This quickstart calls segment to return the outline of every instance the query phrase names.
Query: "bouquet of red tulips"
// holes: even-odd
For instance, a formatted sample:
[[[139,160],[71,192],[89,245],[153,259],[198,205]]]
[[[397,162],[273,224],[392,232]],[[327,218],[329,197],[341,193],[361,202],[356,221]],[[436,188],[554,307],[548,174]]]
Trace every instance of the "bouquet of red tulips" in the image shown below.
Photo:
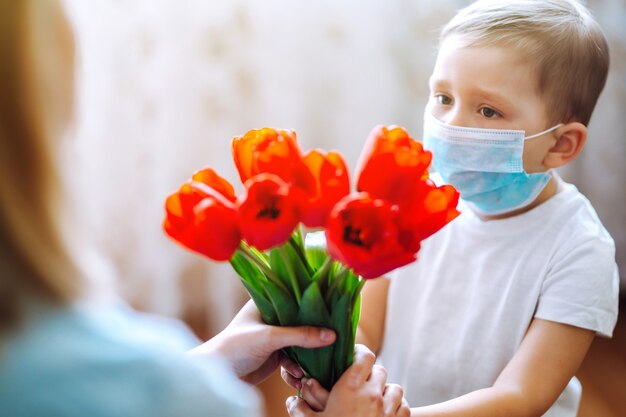
[[[300,151],[294,130],[258,129],[232,140],[232,154],[245,190],[237,197],[232,185],[209,167],[198,171],[166,200],[165,232],[185,247],[217,261],[230,261],[259,310],[264,321],[273,325],[311,325],[333,328],[338,337],[332,346],[317,349],[289,348],[285,352],[302,367],[303,371],[329,389],[352,362],[356,329],[360,312],[360,292],[366,280],[378,277],[415,260],[421,241],[437,231],[457,216],[458,192],[450,185],[437,186],[429,179],[428,168],[432,156],[400,126],[377,126],[371,133],[362,152],[356,171],[356,192],[351,193],[347,167],[340,153],[312,150],[305,154]],[[300,224],[313,231],[304,235]]]

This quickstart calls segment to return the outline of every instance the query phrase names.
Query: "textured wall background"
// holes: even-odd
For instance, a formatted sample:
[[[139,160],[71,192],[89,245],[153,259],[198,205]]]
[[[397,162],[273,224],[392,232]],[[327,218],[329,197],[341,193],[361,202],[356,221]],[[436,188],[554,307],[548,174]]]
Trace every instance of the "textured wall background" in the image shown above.
[[[206,335],[223,326],[246,297],[228,265],[217,265],[185,252],[166,239],[160,229],[163,199],[196,169],[211,164],[233,182],[238,183],[228,147],[232,136],[263,125],[296,128],[303,147],[339,148],[353,168],[367,132],[376,124],[402,124],[419,138],[428,79],[434,60],[437,31],[466,0],[333,1],[297,2],[286,0],[175,1],[171,0],[66,0],[76,30],[80,56],[78,114],[76,127],[80,174],[86,186],[81,201],[89,212],[88,222],[97,247],[111,265],[123,294],[139,308],[188,319]],[[612,57],[611,75],[590,127],[591,138],[579,161],[562,173],[587,194],[615,239],[622,271],[626,271],[626,195],[624,181],[626,174],[626,117],[626,7],[623,0],[597,0],[588,2],[610,38]]]

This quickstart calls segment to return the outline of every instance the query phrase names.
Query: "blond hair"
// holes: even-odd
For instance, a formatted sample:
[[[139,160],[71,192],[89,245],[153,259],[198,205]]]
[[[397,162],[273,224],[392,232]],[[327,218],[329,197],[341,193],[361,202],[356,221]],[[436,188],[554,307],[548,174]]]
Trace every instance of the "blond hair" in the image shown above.
[[[46,22],[54,25],[65,18],[59,4],[52,1],[43,2],[22,0],[0,1],[0,331],[17,323],[26,304],[33,299],[64,303],[79,295],[82,287],[77,268],[70,257],[58,219],[62,208],[62,188],[54,152],[57,132],[47,118],[58,116],[58,110],[49,105],[62,105],[66,98],[59,96],[59,83],[64,84],[59,78],[65,68],[58,64],[64,56],[47,63],[44,69],[34,55],[35,33],[34,27],[35,15],[53,14]],[[61,39],[49,38],[37,42],[49,43],[48,50],[55,51],[54,43]],[[51,71],[47,86],[42,71]],[[33,12],[35,7],[46,7],[44,11]],[[39,30],[45,32],[49,26]]]
[[[534,65],[537,77],[537,91],[544,100],[552,123],[577,121],[587,125],[606,80],[609,66],[608,44],[602,30],[586,8],[575,0],[479,0],[460,11],[441,31],[441,42],[450,37],[461,35],[469,39],[469,46],[500,46],[513,48],[520,56]]]

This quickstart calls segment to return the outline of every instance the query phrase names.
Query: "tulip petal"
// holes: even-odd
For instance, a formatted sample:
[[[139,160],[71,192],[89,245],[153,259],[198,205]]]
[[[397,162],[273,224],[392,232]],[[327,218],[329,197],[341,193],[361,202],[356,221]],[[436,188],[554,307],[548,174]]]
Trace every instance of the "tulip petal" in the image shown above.
[[[360,156],[356,171],[357,183],[357,190],[367,192],[374,197],[384,199],[394,204],[402,205],[406,198],[417,192],[420,182],[428,178],[427,170],[432,158],[432,154],[424,150],[421,144],[413,139],[404,128],[396,126],[378,126],[371,131],[364,149]]]
[[[401,214],[400,224],[407,236],[411,236],[409,240],[420,241],[430,236],[439,230],[459,215],[461,213],[456,209],[459,198],[459,193],[455,188],[449,185],[445,185],[438,187],[431,181],[429,180],[422,183],[420,190],[412,200],[407,201]]]
[[[297,143],[296,133],[292,130],[280,130],[269,128],[249,130],[244,136],[234,138],[232,144],[233,158],[243,184],[253,176],[264,173],[274,174],[290,185],[300,189],[309,195],[315,194],[315,181],[312,174],[302,160],[302,155]]]
[[[316,192],[308,200],[308,204],[303,208],[302,217],[302,222],[309,227],[325,227],[327,223],[328,217],[334,205],[342,198],[349,193],[350,187],[347,167],[343,158],[338,152],[326,152],[315,149],[310,151],[304,156],[303,160],[315,179],[316,185]]]
[[[211,168],[207,167],[194,173],[192,177],[192,181],[199,182],[209,186],[221,194],[225,197],[232,202],[236,202],[236,197],[235,192],[233,187],[227,180],[220,176]]]

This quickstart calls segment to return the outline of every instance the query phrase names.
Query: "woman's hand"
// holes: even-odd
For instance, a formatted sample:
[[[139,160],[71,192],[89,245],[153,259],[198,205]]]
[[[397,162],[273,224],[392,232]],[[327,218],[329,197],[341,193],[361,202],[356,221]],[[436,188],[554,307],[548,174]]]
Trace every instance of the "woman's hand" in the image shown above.
[[[307,326],[294,327],[270,326],[263,323],[256,307],[253,302],[249,301],[226,328],[212,339],[190,351],[191,355],[212,355],[219,356],[227,360],[238,376],[243,380],[252,384],[258,384],[270,375],[279,364],[297,375],[302,376],[301,370],[281,353],[280,349],[289,346],[298,346],[310,348],[315,348],[330,345],[335,341],[335,333],[331,330]]]
[[[324,417],[354,416],[375,417],[407,417],[411,414],[408,404],[404,399],[402,387],[394,384],[386,384],[386,371],[382,366],[374,365],[375,355],[364,346],[356,345],[354,363],[342,376],[329,393],[318,382],[312,379],[299,380],[283,368],[282,373],[284,379],[292,386],[300,386],[302,398],[290,397],[287,401],[287,407],[291,417],[311,417],[315,416]]]

